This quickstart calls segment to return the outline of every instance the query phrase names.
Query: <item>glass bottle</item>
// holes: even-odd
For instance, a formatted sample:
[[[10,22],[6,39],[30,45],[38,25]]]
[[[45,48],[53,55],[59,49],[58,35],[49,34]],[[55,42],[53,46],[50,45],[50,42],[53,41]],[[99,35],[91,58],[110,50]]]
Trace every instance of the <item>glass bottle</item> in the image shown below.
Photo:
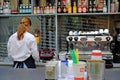
[[[63,13],[67,13],[67,9],[66,5],[63,5]]]
[[[76,2],[74,0],[73,9],[73,13],[77,13],[77,9]]]
[[[103,9],[103,13],[106,13],[107,11],[106,0],[104,0]]]
[[[57,12],[60,13],[62,12],[60,0],[58,3]]]
[[[82,7],[81,2],[79,2],[78,7],[78,13],[82,13]]]
[[[53,4],[52,10],[53,12],[51,13],[55,14],[56,12],[55,4],[54,6]]]
[[[72,8],[70,3],[68,3],[68,13],[72,13]]]
[[[90,0],[89,5],[89,13],[92,13],[92,9],[93,11],[92,6],[92,2]]]
[[[10,14],[11,13],[11,9],[10,2],[4,2],[3,9],[3,13],[6,14]]]
[[[83,9],[83,13],[86,13],[87,11],[87,7],[85,3],[84,2],[82,9]]]
[[[97,11],[96,6],[96,1],[94,1],[93,4],[93,13],[95,13]]]

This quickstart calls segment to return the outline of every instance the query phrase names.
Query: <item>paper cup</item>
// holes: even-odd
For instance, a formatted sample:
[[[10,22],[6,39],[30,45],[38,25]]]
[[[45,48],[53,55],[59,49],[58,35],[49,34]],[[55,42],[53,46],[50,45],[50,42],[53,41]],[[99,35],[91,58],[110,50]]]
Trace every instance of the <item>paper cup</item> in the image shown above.
[[[84,80],[84,75],[86,63],[81,61],[82,62],[79,62],[78,64],[74,64],[73,62],[73,68],[74,80]]]

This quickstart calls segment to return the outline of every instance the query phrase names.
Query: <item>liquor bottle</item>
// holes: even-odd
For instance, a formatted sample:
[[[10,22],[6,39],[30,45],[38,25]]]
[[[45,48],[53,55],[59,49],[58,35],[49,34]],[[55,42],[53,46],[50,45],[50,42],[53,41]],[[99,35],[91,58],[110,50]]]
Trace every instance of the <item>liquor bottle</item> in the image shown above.
[[[32,8],[34,9],[33,13],[36,14],[37,14],[37,7]],[[19,12],[24,13],[22,11]],[[21,10],[21,7],[20,8]]]
[[[68,3],[68,13],[72,13],[72,8],[70,3]]]
[[[73,13],[77,13],[77,9],[76,2],[74,0],[73,9]]]
[[[44,14],[44,11],[45,7],[41,6],[40,9],[40,13],[43,14]]]
[[[84,2],[82,9],[84,14],[85,13],[87,12],[87,7],[85,3]]]
[[[57,12],[60,13],[62,12],[60,0],[58,3]]]
[[[48,4],[50,5],[49,9],[49,13],[52,14],[53,13],[53,9],[52,4]]]
[[[66,5],[63,5],[63,13],[67,13],[67,9]]]
[[[38,5],[36,8],[36,14],[40,14],[40,9]]]
[[[82,13],[82,7],[81,2],[79,2],[78,7],[78,13]]]
[[[101,13],[102,11],[103,13],[103,8],[104,0],[97,0],[97,3],[99,3],[97,6],[97,12]]]
[[[119,1],[117,0],[115,0],[115,12],[118,12],[120,7],[119,8],[120,4],[119,6]]]
[[[51,13],[55,14],[56,12],[55,4],[54,6],[53,4],[52,10],[53,12]]]
[[[104,0],[103,9],[103,13],[106,13],[107,11],[106,0]]]
[[[92,13],[93,9],[92,8],[92,2],[90,0],[89,5],[89,10],[88,8],[89,13]]]
[[[46,7],[46,14],[49,14],[50,12],[50,8],[48,4]]]
[[[96,1],[94,1],[93,4],[93,13],[95,13],[97,11],[96,6]]]

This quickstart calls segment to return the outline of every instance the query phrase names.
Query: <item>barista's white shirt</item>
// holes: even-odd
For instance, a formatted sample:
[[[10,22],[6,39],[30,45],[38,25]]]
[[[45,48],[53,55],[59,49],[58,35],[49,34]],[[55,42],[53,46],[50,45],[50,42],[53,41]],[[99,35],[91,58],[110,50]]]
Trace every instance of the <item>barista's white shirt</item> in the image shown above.
[[[39,55],[36,41],[35,40],[34,34],[33,36],[31,33],[27,32],[24,33],[24,38],[22,40],[18,40],[17,37],[17,32],[12,35],[10,37],[8,41],[7,47],[8,53],[8,57],[14,61],[23,61],[27,59],[29,57],[30,57],[31,54],[35,60],[38,61],[39,59]]]

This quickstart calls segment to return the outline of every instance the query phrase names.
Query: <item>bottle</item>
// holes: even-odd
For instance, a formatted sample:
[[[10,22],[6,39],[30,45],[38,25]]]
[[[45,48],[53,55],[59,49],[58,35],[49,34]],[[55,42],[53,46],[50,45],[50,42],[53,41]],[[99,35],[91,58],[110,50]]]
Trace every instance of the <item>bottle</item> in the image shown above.
[[[27,12],[32,13],[32,7],[30,3],[29,6],[29,11]]]
[[[84,2],[82,9],[84,14],[85,13],[87,12],[87,7],[85,3]]]
[[[26,3],[25,8],[26,8],[25,13],[29,13],[29,5],[27,4]]]
[[[56,12],[55,4],[54,6],[53,4],[52,10],[53,12],[51,13],[55,14]]]
[[[118,12],[119,10],[119,1],[117,0],[115,0],[115,12]]]
[[[113,13],[115,12],[115,2],[113,0],[110,6],[110,12]]]
[[[63,13],[67,13],[67,9],[66,5],[63,5]]]
[[[34,9],[33,13],[36,14],[37,14],[37,8],[36,7],[32,8]]]
[[[46,14],[49,14],[50,12],[50,8],[48,4],[46,7]]]
[[[72,13],[72,8],[70,3],[68,3],[68,13]]]
[[[104,0],[103,9],[103,13],[106,13],[107,11],[106,0]]]
[[[82,7],[81,2],[79,2],[78,9],[78,13],[82,13]]]
[[[76,2],[74,0],[73,9],[73,13],[77,13],[77,9]]]
[[[3,12],[3,7],[0,2],[0,14],[4,13]]]
[[[36,14],[40,14],[40,9],[38,5],[36,8]]]
[[[62,12],[60,0],[58,3],[57,12],[60,13]]]
[[[3,13],[6,14],[10,14],[11,13],[11,9],[10,2],[4,2],[3,9]]]
[[[93,4],[93,12],[94,14],[97,10],[96,9],[96,1],[94,1]]]
[[[40,9],[40,14],[43,14],[44,12],[44,7],[41,6]]]
[[[92,8],[92,2],[90,0],[89,5],[89,11],[88,9],[89,13],[92,13],[93,9]]]
[[[53,12],[52,4],[49,4],[50,8],[49,6],[49,13],[52,14]]]

